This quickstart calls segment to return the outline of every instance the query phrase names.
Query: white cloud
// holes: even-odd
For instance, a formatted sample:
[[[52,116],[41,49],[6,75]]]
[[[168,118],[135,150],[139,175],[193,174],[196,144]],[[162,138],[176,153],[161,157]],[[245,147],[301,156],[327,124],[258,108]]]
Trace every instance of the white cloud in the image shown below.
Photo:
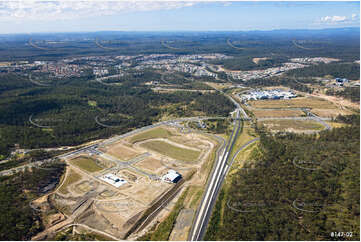
[[[232,3],[230,2],[225,2],[224,1],[223,6],[227,7],[232,5]]]
[[[53,20],[63,20],[83,18],[87,17],[111,15],[127,12],[144,11],[167,10],[193,6],[196,2],[154,1],[99,1],[95,0],[89,1],[39,1],[30,0],[26,1],[0,1],[0,20],[46,20],[44,21]]]
[[[329,16],[321,17],[317,22],[316,20],[315,24],[330,25],[337,25],[339,26],[349,24],[356,25],[354,24],[359,24],[359,15],[354,13],[349,16],[336,16],[338,15],[333,16]]]
[[[321,18],[321,22],[332,23],[339,22],[343,22],[347,20],[347,17],[345,16],[326,16]]]
[[[352,14],[351,17],[352,20],[358,20],[359,18],[360,17],[356,14]]]

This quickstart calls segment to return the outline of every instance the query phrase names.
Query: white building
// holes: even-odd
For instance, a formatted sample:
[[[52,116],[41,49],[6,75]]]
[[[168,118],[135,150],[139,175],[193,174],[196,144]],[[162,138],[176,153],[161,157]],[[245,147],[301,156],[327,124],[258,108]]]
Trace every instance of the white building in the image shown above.
[[[244,100],[253,100],[272,99],[289,99],[297,97],[297,95],[291,91],[287,91],[275,89],[273,90],[254,90],[247,93],[249,94],[245,94],[240,97]]]
[[[163,181],[170,183],[177,183],[182,177],[179,173],[174,170],[169,170],[162,178]]]
[[[117,176],[110,173],[105,175],[101,177],[100,178],[100,179],[118,188],[119,187],[127,183],[127,181],[121,178],[120,178]]]

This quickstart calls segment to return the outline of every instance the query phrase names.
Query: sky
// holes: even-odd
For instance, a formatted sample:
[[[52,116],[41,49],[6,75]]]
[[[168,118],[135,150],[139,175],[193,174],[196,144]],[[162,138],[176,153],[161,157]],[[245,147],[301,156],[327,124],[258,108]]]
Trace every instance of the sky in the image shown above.
[[[32,0],[14,1],[0,0],[0,34],[15,33],[62,32],[124,31],[236,31],[259,30],[288,29],[314,29],[348,27],[360,27],[360,1],[347,2],[291,1],[266,2],[256,1],[154,1],[147,0],[139,1],[130,1],[90,0],[86,1],[58,0],[44,0],[36,1]]]

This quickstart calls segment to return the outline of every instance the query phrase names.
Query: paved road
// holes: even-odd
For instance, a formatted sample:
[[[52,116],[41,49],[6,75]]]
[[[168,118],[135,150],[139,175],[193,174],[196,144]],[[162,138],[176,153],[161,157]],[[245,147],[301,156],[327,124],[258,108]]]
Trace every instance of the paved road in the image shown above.
[[[234,128],[231,135],[226,147],[222,155],[218,157],[213,170],[209,178],[204,195],[196,214],[193,225],[189,234],[189,240],[194,241],[202,240],[204,235],[214,206],[225,177],[236,155],[239,151],[232,157],[231,164],[228,164],[229,156],[237,139],[241,124],[242,120],[249,120],[248,116],[244,110],[237,101],[236,101],[229,95],[220,90],[216,89],[232,101],[236,108],[234,112],[236,112],[236,117],[234,120]],[[242,149],[252,142],[251,141],[241,147]],[[244,117],[241,119],[240,114]]]
[[[0,171],[0,176],[5,176],[12,175],[18,172],[23,171],[29,168],[35,167],[39,167],[44,164],[53,162],[55,160],[51,159],[47,159],[45,160],[44,160],[33,162],[23,165],[19,166],[6,170]]]
[[[62,159],[69,158],[72,156],[82,153],[92,151],[96,152],[98,147],[105,146],[115,142],[126,137],[157,127],[163,125],[173,125],[171,124],[187,121],[197,121],[209,119],[223,119],[226,117],[189,117],[187,118],[180,118],[166,121],[158,122],[158,123],[143,127],[121,135],[118,135],[100,142],[82,147],[82,148],[59,155],[53,158],[57,158]],[[2,171],[0,172],[0,176],[9,175],[19,172],[31,167],[38,167],[50,160],[43,160],[21,166]]]
[[[31,75],[29,75],[29,81],[34,84],[40,86],[50,87],[52,85],[43,83],[33,80],[31,77]]]
[[[83,213],[86,210],[90,207],[93,202],[93,200],[91,199],[87,199],[79,205],[74,211],[72,215],[70,216],[65,220],[56,224],[53,226],[39,233],[33,237],[32,238],[31,240],[41,240],[45,238],[50,235],[50,236],[55,234],[56,232],[73,223],[76,217]]]
[[[218,195],[220,186],[223,182],[225,175],[225,173],[228,169],[227,161],[228,161],[230,153],[233,147],[239,133],[241,120],[239,119],[240,115],[239,109],[237,109],[237,118],[234,120],[235,126],[225,149],[222,155],[218,158],[216,162],[213,170],[208,181],[204,195],[197,212],[194,221],[189,237],[189,240],[193,241],[196,240],[202,240],[204,235],[211,215],[212,209],[214,205]]]
[[[244,120],[250,120],[250,119],[246,112],[245,111],[238,102],[229,95],[225,93],[221,90],[214,87],[211,87],[218,91],[224,95],[237,107],[235,111],[238,112],[238,111],[241,112],[242,115]],[[240,118],[240,116],[237,116],[237,118]]]
[[[232,48],[236,49],[237,50],[243,50],[246,48],[237,47],[232,44],[230,40],[231,39],[227,39],[226,43],[228,43],[226,44]]]
[[[119,78],[123,76],[122,74],[117,74],[115,75],[114,75],[102,77],[95,78],[94,81],[95,81],[101,84],[109,86],[119,86],[119,84],[117,83],[106,83],[102,81],[105,80],[115,78]]]
[[[196,217],[195,223],[193,225],[189,238],[189,240],[194,241],[194,240],[198,241],[202,239],[206,231],[207,226],[211,215],[211,212],[215,204],[217,197],[217,195],[214,196],[209,198],[209,200],[205,200],[207,199],[206,195],[203,199],[202,203],[203,203],[207,204],[208,208],[208,213],[203,213],[203,216],[201,213],[202,206],[200,206],[200,209],[197,214]],[[219,178],[218,182],[215,186],[214,190],[214,194],[218,194],[221,188],[225,178],[229,171],[232,165],[240,151],[241,151],[249,145],[259,140],[259,138],[256,138],[252,140],[241,146],[238,151],[234,154],[230,162],[228,162],[228,164],[226,159],[223,164],[223,168],[219,170],[218,174]],[[196,222],[201,221],[198,223]]]
[[[313,113],[309,111],[307,113],[309,116],[313,117],[314,120],[318,122],[324,126],[325,126],[326,131],[327,130],[329,130],[333,127],[329,126],[326,122],[323,121],[326,120],[330,120],[332,119],[321,118],[316,115]]]
[[[28,121],[35,126],[41,128],[50,128],[53,126],[48,126],[40,125],[36,123],[32,120],[33,115],[32,113],[29,117]]]
[[[240,147],[238,150],[233,156],[229,165],[229,167],[230,169],[234,161],[237,156],[244,148],[253,143],[259,140],[259,138],[254,138],[256,139],[253,139],[249,141]]]
[[[197,121],[207,119],[222,118],[224,117],[192,117],[188,118],[183,118],[167,121],[160,122],[156,124],[151,125],[135,130],[125,134],[116,136],[107,140],[94,144],[88,145],[77,150],[73,151],[57,156],[57,158],[68,158],[71,156],[84,152],[88,152],[91,150],[95,150],[99,147],[115,142],[120,139],[130,136],[161,125],[171,125],[178,122],[189,121]],[[34,237],[36,239],[40,238],[46,234],[54,232],[63,227],[73,223],[74,217],[82,212],[91,205],[93,199],[85,199],[80,203],[78,208],[74,212],[72,216],[60,223],[54,226],[49,230],[43,232]],[[238,124],[237,127],[237,131],[233,131],[232,136],[235,132],[237,133],[239,129],[239,124],[242,120],[236,119],[233,121]],[[228,156],[228,151],[225,156],[223,151],[223,155],[221,161],[217,163],[226,161]],[[218,158],[220,153],[224,146],[224,142],[217,151],[217,156]],[[33,166],[40,165],[45,161],[39,161],[30,164]],[[228,144],[225,150],[229,150],[231,146]],[[23,168],[21,167],[17,167],[16,171]],[[239,112],[237,112],[237,117],[239,117]]]

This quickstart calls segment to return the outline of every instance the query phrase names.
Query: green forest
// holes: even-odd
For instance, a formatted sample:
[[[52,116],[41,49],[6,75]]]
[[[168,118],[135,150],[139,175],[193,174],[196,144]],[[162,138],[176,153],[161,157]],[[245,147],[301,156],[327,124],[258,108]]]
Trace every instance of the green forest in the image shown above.
[[[360,180],[360,133],[359,116],[355,116],[338,117],[337,121],[347,123],[346,127],[323,131],[318,135],[299,135],[288,133],[278,134],[273,136],[266,133],[262,129],[258,130],[261,138],[259,146],[253,151],[251,161],[244,166],[250,169],[238,169],[237,173],[233,176],[228,191],[223,188],[215,206],[205,238],[207,240],[360,240],[360,192],[359,188]],[[331,232],[352,232],[352,237],[335,238],[331,236]]]
[[[304,92],[310,93],[314,90],[305,84],[300,82],[296,82],[295,79],[287,76],[283,76],[281,77],[275,77],[264,79],[266,78],[260,79],[254,79],[247,81],[246,86],[253,87],[264,87],[279,86],[279,85],[288,87],[292,89]]]
[[[57,147],[63,145],[77,145],[87,141],[122,133],[157,122],[163,115],[171,115],[175,117],[193,116],[199,113],[210,116],[227,116],[229,112],[233,110],[233,104],[225,97],[218,93],[208,93],[179,91],[171,93],[156,93],[143,84],[150,79],[145,76],[140,77],[134,81],[126,80],[119,86],[109,86],[94,82],[84,77],[77,80],[69,80],[62,83],[47,87],[36,86],[23,77],[7,74],[0,74],[0,155],[7,156],[14,144],[19,144],[21,148]],[[105,124],[105,127],[96,122],[97,117],[101,124]]]
[[[350,100],[353,102],[359,102],[360,100],[360,87],[346,87],[342,90],[338,90],[330,89],[326,91],[326,94],[329,95],[337,96],[345,98]]]
[[[34,199],[47,192],[46,187],[51,184],[55,185],[59,182],[60,178],[63,173],[65,165],[63,164],[54,163],[45,167],[46,169],[33,168],[32,171],[21,172],[11,176],[0,177],[0,228],[0,240],[30,240],[32,236],[43,230],[43,225],[39,214],[28,205]]]
[[[264,60],[260,60],[257,64],[253,62],[253,58],[250,56],[235,56],[234,58],[230,59],[212,61],[213,65],[214,64],[224,65],[224,68],[230,70],[240,70],[244,71],[249,70],[263,69],[270,68],[275,66],[279,66],[283,63],[287,61],[286,57],[279,55],[281,56],[273,57],[275,56],[265,57],[268,58]]]
[[[331,63],[327,64],[321,63],[320,64],[307,67],[301,69],[297,69],[291,70],[287,72],[287,75],[297,77],[323,77],[327,75],[331,75],[335,78],[346,78],[352,80],[358,80],[360,77],[360,65],[355,63]]]

